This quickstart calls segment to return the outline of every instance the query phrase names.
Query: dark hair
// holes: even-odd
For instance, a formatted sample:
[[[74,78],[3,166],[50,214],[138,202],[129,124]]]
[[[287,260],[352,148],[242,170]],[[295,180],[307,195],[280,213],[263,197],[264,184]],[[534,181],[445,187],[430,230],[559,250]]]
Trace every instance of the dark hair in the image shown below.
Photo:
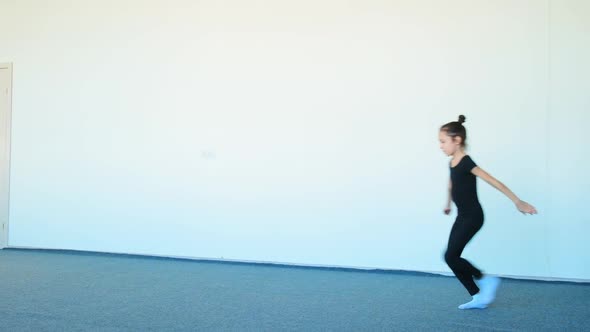
[[[462,148],[466,146],[466,130],[463,124],[466,119],[464,115],[460,115],[457,121],[450,122],[444,125],[440,129],[440,131],[444,131],[449,136],[453,138],[458,137],[462,138],[461,144]]]

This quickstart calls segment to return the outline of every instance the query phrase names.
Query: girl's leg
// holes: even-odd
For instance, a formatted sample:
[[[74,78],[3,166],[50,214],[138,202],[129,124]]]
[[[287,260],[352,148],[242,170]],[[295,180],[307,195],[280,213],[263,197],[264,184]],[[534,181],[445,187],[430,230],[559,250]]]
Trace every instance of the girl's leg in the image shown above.
[[[467,218],[462,216],[458,216],[452,228],[449,238],[447,250],[445,254],[445,260],[455,275],[471,295],[475,295],[480,291],[474,281],[474,277],[478,279],[482,277],[481,271],[475,267],[468,261],[460,256],[467,244],[481,228],[483,224],[483,217],[476,216]]]

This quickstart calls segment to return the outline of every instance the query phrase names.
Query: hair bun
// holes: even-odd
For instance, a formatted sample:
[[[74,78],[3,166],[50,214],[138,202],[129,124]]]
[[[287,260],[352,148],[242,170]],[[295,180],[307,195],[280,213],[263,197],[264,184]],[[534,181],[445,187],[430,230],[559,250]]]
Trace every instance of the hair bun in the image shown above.
[[[464,115],[460,115],[458,121],[461,125],[462,124],[465,122],[466,118]]]

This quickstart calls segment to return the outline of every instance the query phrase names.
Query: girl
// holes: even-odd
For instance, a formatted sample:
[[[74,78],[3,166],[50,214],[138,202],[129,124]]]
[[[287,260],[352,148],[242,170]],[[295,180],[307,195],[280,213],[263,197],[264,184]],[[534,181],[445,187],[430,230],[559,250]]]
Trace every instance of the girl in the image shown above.
[[[531,205],[521,200],[503,184],[479,167],[475,163],[465,152],[466,140],[466,130],[464,126],[465,116],[460,115],[458,121],[448,123],[442,126],[439,133],[440,147],[445,154],[452,157],[450,164],[450,180],[448,189],[449,194],[444,213],[448,215],[451,211],[451,198],[457,207],[458,214],[450,233],[447,249],[444,256],[447,264],[472,297],[471,301],[459,306],[458,309],[483,309],[493,302],[500,279],[495,277],[485,275],[468,261],[460,256],[467,244],[482,227],[484,218],[483,211],[478,199],[476,184],[476,176],[481,178],[504,194],[513,201],[517,209],[524,214],[537,214],[536,209]]]

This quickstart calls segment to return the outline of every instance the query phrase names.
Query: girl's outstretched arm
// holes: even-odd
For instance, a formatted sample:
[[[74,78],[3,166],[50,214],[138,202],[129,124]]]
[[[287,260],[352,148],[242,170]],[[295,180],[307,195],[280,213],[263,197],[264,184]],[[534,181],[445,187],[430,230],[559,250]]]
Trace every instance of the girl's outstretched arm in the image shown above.
[[[494,187],[506,195],[516,206],[519,211],[524,214],[536,214],[537,212],[534,206],[530,205],[530,204],[519,199],[509,188],[479,167],[474,167],[471,171],[473,174],[481,178]]]

